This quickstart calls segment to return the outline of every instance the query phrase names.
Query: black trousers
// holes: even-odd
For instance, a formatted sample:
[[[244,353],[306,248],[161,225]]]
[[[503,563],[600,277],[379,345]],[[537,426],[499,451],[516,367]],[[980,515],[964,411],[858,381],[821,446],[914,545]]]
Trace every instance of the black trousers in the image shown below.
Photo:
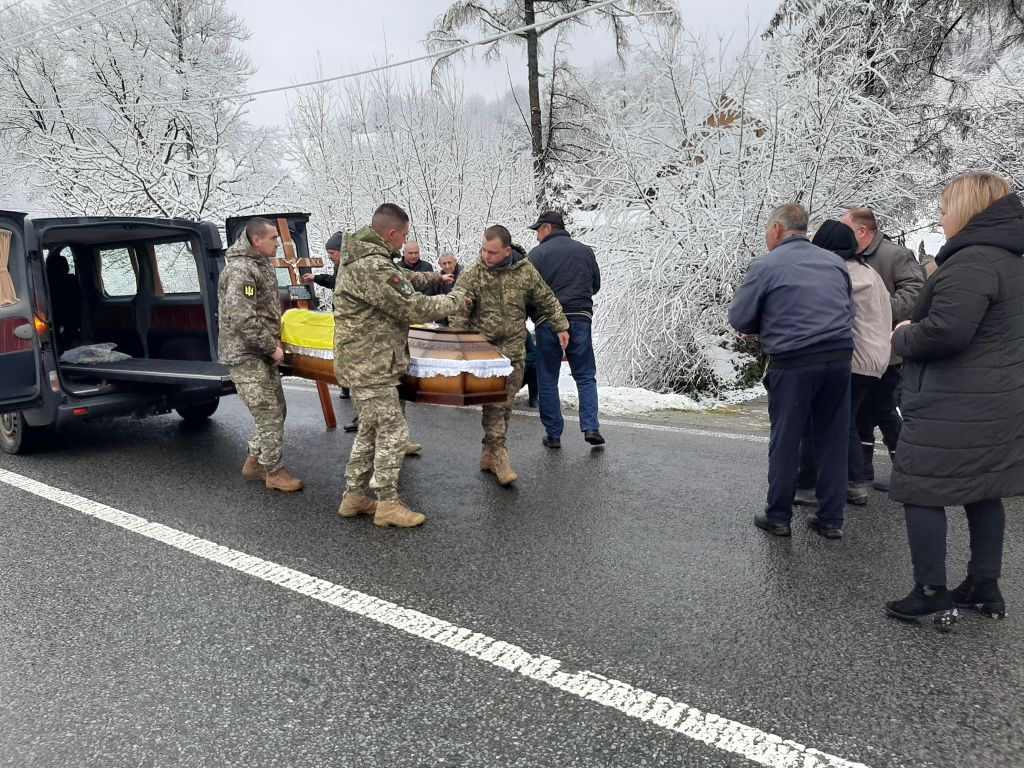
[[[944,586],[946,582],[946,543],[947,523],[945,509],[941,507],[931,507],[905,504],[905,513],[915,582],[930,586]],[[1000,579],[1005,525],[1005,512],[1001,499],[992,499],[965,505],[970,537],[970,559],[966,572],[974,577]]]
[[[528,389],[528,398],[531,400],[536,400],[538,396],[538,390],[537,367],[535,361],[526,365],[524,376],[524,383]]]
[[[863,455],[859,433],[854,421],[865,395],[877,379],[873,377],[851,373],[850,398],[851,418],[850,423],[848,455],[848,482],[862,486],[866,481]],[[801,440],[800,453],[800,469],[797,481],[797,488],[815,488],[816,470],[814,458],[813,428],[809,417]]]
[[[856,425],[863,448],[861,456],[867,457],[873,455],[875,440],[874,431],[877,426],[882,434],[883,442],[891,453],[895,451],[903,421],[897,412],[898,399],[902,378],[902,365],[888,366],[881,378],[875,380],[865,395],[857,414]],[[874,476],[872,464],[865,460],[864,472],[866,481],[872,480]]]
[[[771,432],[769,445],[768,496],[765,511],[768,522],[774,524],[788,524],[792,517],[792,507],[799,469],[800,443],[809,415],[812,425],[819,521],[842,528],[847,492],[848,445],[850,428],[850,396],[851,362],[847,360],[787,369],[769,369],[766,381]]]

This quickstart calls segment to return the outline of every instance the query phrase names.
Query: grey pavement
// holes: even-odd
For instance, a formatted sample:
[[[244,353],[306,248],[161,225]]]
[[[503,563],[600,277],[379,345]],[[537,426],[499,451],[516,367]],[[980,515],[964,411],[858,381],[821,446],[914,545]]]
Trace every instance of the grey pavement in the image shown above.
[[[46,453],[0,459],[0,468],[544,654],[868,766],[1024,766],[1024,633],[1016,609],[1024,603],[1021,498],[1009,500],[1004,590],[1011,614],[1001,623],[964,612],[953,634],[885,618],[882,602],[906,594],[912,583],[901,508],[877,493],[866,508],[849,508],[843,541],[824,541],[802,527],[798,510],[792,540],[769,538],[750,524],[765,494],[766,444],[642,426],[647,423],[763,437],[756,415],[739,408],[690,420],[635,420],[639,426],[605,426],[608,447],[592,451],[569,421],[561,452],[546,450],[536,417],[514,416],[508,446],[521,480],[508,490],[479,469],[479,411],[410,405],[411,434],[426,448],[404,466],[400,492],[429,521],[415,530],[377,529],[370,519],[337,516],[351,434],[324,430],[315,392],[300,385],[290,387],[285,459],[308,486],[299,494],[272,493],[240,475],[250,418],[236,398],[226,399],[210,423],[194,429],[174,417],[76,424]],[[179,551],[16,489],[0,484],[0,766],[748,766],[752,762]],[[961,579],[967,558],[963,514],[950,513],[950,581]],[[350,419],[350,406],[340,404],[339,421]]]

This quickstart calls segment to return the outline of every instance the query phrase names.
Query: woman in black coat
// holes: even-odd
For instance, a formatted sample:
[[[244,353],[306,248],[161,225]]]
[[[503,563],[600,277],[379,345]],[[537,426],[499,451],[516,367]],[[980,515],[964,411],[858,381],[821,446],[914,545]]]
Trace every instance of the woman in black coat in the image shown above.
[[[1001,499],[1024,492],[1024,209],[1020,200],[998,174],[977,173],[958,178],[943,192],[941,224],[948,238],[935,260],[939,266],[920,293],[911,320],[898,325],[892,334],[893,351],[904,359],[902,409],[904,421],[894,461],[890,498],[904,504],[916,586],[907,598],[885,604],[890,615],[910,619],[933,615],[940,627],[955,622],[954,607],[976,608],[988,616],[1005,617],[1005,604],[999,589],[1005,515]],[[969,526],[971,557],[964,582],[951,592],[945,587],[946,506],[964,506]]]

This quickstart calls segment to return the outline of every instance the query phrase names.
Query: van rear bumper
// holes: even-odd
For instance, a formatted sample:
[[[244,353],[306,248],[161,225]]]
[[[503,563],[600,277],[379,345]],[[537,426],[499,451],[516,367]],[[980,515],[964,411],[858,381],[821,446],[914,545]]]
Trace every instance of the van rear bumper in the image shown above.
[[[32,426],[51,426],[76,421],[82,421],[131,415],[141,417],[165,414],[177,408],[204,403],[236,392],[232,383],[204,383],[178,388],[159,388],[167,391],[155,393],[142,388],[134,392],[119,391],[106,395],[78,397],[65,393],[56,409],[44,407],[25,412],[26,422]]]

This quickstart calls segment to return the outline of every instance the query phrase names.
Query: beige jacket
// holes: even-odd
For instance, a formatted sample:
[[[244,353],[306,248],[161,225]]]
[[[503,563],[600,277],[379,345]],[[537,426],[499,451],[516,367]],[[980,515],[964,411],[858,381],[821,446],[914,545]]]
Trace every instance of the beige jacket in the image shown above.
[[[854,328],[854,350],[852,364],[852,373],[879,378],[889,365],[892,352],[890,338],[892,323],[892,311],[889,293],[882,278],[875,270],[856,261],[847,261],[856,309],[856,316]]]

